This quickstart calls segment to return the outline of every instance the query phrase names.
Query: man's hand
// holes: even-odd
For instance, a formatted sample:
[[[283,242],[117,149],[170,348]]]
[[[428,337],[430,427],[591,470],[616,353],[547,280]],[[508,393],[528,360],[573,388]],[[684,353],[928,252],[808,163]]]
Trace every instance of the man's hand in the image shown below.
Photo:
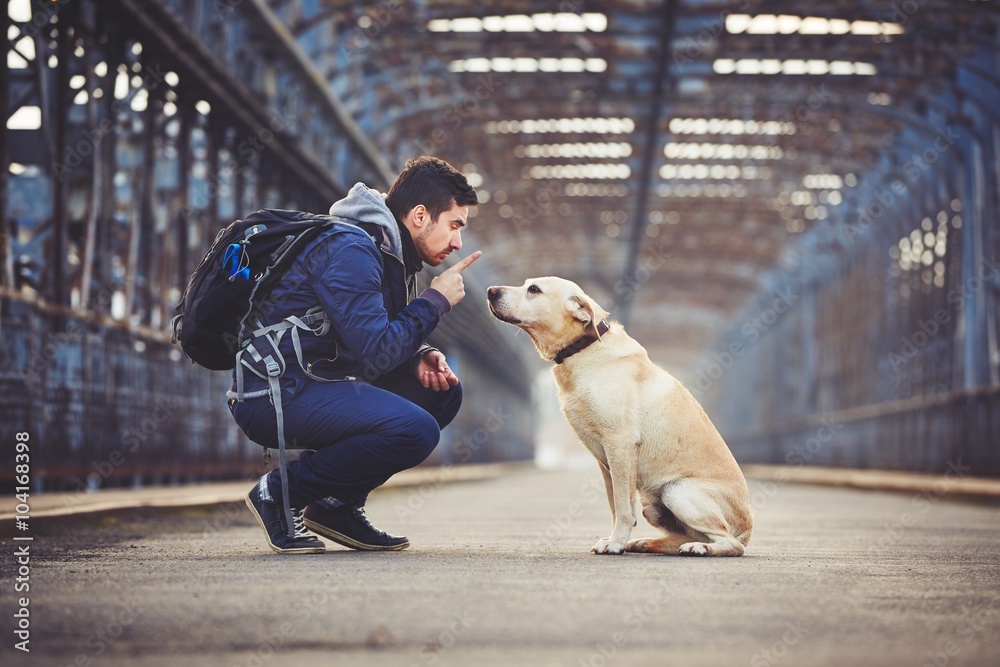
[[[447,363],[444,354],[437,350],[431,350],[422,357],[417,367],[417,376],[423,387],[438,391],[447,390],[457,385],[459,381],[456,375],[452,372]]]
[[[482,255],[482,251],[477,251],[451,267],[432,279],[430,288],[435,289],[447,299],[452,307],[458,304],[465,296],[464,282],[461,273]]]

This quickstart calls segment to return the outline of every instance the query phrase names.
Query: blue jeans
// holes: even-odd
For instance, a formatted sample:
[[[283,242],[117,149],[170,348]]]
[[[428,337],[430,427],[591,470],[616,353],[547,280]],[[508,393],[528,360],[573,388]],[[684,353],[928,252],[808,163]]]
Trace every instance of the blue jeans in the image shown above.
[[[302,380],[282,392],[286,448],[309,449],[287,465],[290,504],[301,509],[313,501],[332,496],[351,507],[363,507],[370,491],[381,485],[397,472],[414,467],[426,459],[439,442],[441,429],[455,419],[462,401],[462,384],[445,391],[434,391],[421,386],[408,363],[369,384],[360,381],[325,383]],[[277,448],[275,412],[268,397],[245,400],[232,406],[236,422],[251,440],[265,447]],[[281,491],[272,487],[272,495]]]

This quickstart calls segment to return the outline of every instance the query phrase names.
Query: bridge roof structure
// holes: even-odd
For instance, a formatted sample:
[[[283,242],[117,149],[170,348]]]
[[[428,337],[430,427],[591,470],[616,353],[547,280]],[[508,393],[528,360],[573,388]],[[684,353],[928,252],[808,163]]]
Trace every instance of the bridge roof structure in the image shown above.
[[[758,1],[735,2],[650,0],[374,3],[269,0],[269,6],[294,35],[355,121],[389,164],[397,168],[413,154],[437,154],[470,173],[484,201],[472,223],[476,238],[505,279],[514,282],[543,273],[573,278],[622,318],[661,358],[682,368],[755,308],[756,299],[802,271],[832,271],[849,248],[851,232],[865,225],[864,211],[880,206],[876,195],[920,198],[924,172],[939,173],[958,127],[996,108],[995,43],[997,9],[984,2]]]

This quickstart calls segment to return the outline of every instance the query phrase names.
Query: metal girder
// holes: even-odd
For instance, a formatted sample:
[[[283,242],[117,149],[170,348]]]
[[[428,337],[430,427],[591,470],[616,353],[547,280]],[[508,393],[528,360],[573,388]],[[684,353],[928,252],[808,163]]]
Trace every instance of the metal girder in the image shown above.
[[[134,0],[114,0],[120,4],[119,11],[125,12],[137,23],[133,34],[145,42],[159,45],[163,52],[173,54],[184,68],[184,72],[210,91],[218,104],[225,104],[229,113],[249,131],[270,125],[268,111],[243,84],[232,77],[197,37],[191,33],[183,23],[158,3],[139,3]],[[345,191],[343,184],[333,185],[321,176],[318,171],[303,164],[302,156],[296,156],[290,147],[280,145],[272,149],[321,193],[329,198]]]
[[[539,273],[564,274],[625,315],[636,304],[630,328],[659,358],[688,363],[715,338],[724,346],[746,342],[741,326],[769,308],[778,292],[793,285],[802,300],[768,327],[727,376],[722,423],[745,427],[749,419],[807,423],[822,409],[837,409],[845,421],[858,419],[853,401],[890,404],[918,392],[963,390],[971,414],[982,386],[999,379],[997,280],[987,281],[955,307],[945,296],[969,283],[1000,246],[996,222],[1000,79],[995,72],[1000,14],[994,3],[930,0],[907,4],[854,0],[820,3],[792,0],[677,2],[657,0],[589,0],[548,7],[524,0],[363,4],[346,0],[213,0],[211,20],[193,10],[210,0],[78,0],[73,3],[144,42],[143,68],[159,58],[181,75],[175,120],[164,121],[165,90],[152,95],[153,106],[128,120],[147,124],[123,138],[120,153],[134,154],[146,177],[129,176],[129,211],[137,245],[125,269],[156,283],[133,286],[130,301],[142,305],[184,268],[187,225],[167,235],[155,227],[165,208],[184,206],[184,195],[153,185],[152,147],[209,155],[188,161],[176,187],[187,191],[198,167],[217,173],[221,156],[238,148],[238,132],[266,125],[271,104],[295,103],[299,119],[230,183],[240,203],[255,200],[246,193],[313,192],[311,204],[333,198],[355,179],[383,187],[407,156],[431,152],[478,176],[483,203],[470,223],[468,245],[486,250],[497,280],[509,282]],[[104,283],[113,271],[97,259],[116,233],[114,172],[105,156],[93,160],[95,185],[81,171],[52,193],[55,206],[48,253],[74,252],[82,227],[88,231],[83,263]],[[65,80],[80,73],[63,40],[53,71],[2,71],[7,112],[36,100],[44,115],[46,162],[103,108],[70,104]],[[481,358],[505,343],[484,312],[470,307],[449,318],[442,339]],[[487,122],[616,117],[631,121],[632,132],[486,132]],[[953,321],[896,375],[875,372],[917,321],[925,322],[943,307]],[[838,34],[811,34],[786,21],[778,34],[729,33],[726,18],[733,14],[839,19]],[[672,131],[675,118],[795,122],[794,134],[727,133],[718,122],[697,134]],[[712,152],[667,159],[662,149],[668,143],[745,144],[781,150],[767,159],[730,160]],[[605,14],[608,29],[566,33],[522,29],[531,16],[551,12]],[[871,63],[874,75],[744,74],[765,58],[769,63],[801,61],[822,72],[829,61]],[[515,16],[522,27],[500,32],[496,18],[481,32],[432,32],[429,20]],[[891,255],[916,233],[924,244],[916,268]],[[620,144],[631,149],[613,158],[575,152],[578,146]],[[23,136],[0,129],[0,154],[22,153]],[[493,368],[500,386],[519,387],[523,368]],[[826,174],[843,179],[842,188],[809,187],[805,177]],[[918,434],[913,415],[905,428],[884,431],[901,444]],[[569,72],[542,71],[541,58],[564,58]],[[161,242],[163,255],[146,270],[137,259]],[[11,283],[10,238],[4,228],[4,284]],[[223,201],[215,196],[201,213],[217,224]],[[189,127],[178,142],[161,132],[168,121]],[[860,238],[844,234],[867,217],[877,218]],[[213,103],[209,119],[191,111],[198,98]],[[947,147],[937,147],[936,127],[953,127]],[[546,157],[522,157],[528,144],[545,144]],[[117,62],[101,85],[110,102]],[[467,58],[489,72],[455,72]],[[935,240],[941,224],[950,231],[944,251]],[[580,167],[616,165],[615,176]],[[906,169],[926,158],[927,165],[912,179]],[[729,386],[769,389],[726,395]],[[119,54],[121,45],[85,46]],[[946,436],[959,440],[972,431],[953,429]],[[75,269],[64,267],[72,291]],[[71,121],[58,128],[67,106]]]

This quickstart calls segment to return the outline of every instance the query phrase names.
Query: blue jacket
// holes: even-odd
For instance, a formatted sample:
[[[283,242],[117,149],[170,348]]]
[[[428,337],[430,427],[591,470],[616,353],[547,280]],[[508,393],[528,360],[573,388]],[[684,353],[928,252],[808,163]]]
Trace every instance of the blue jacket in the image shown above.
[[[330,331],[321,337],[300,330],[303,360],[310,372],[320,377],[334,379],[350,377],[370,383],[382,375],[413,359],[423,343],[451,306],[437,290],[426,289],[419,297],[415,295],[415,276],[406,273],[398,223],[385,204],[384,195],[358,182],[345,198],[333,204],[329,212],[346,223],[334,225],[306,246],[259,308],[268,315],[266,324],[275,324],[290,315],[300,316],[314,306],[321,306],[331,321]],[[287,363],[281,386],[294,394],[302,383],[311,381],[300,368],[292,346],[290,332],[286,332],[279,347]],[[245,374],[245,392],[267,389],[266,382],[250,374]]]

